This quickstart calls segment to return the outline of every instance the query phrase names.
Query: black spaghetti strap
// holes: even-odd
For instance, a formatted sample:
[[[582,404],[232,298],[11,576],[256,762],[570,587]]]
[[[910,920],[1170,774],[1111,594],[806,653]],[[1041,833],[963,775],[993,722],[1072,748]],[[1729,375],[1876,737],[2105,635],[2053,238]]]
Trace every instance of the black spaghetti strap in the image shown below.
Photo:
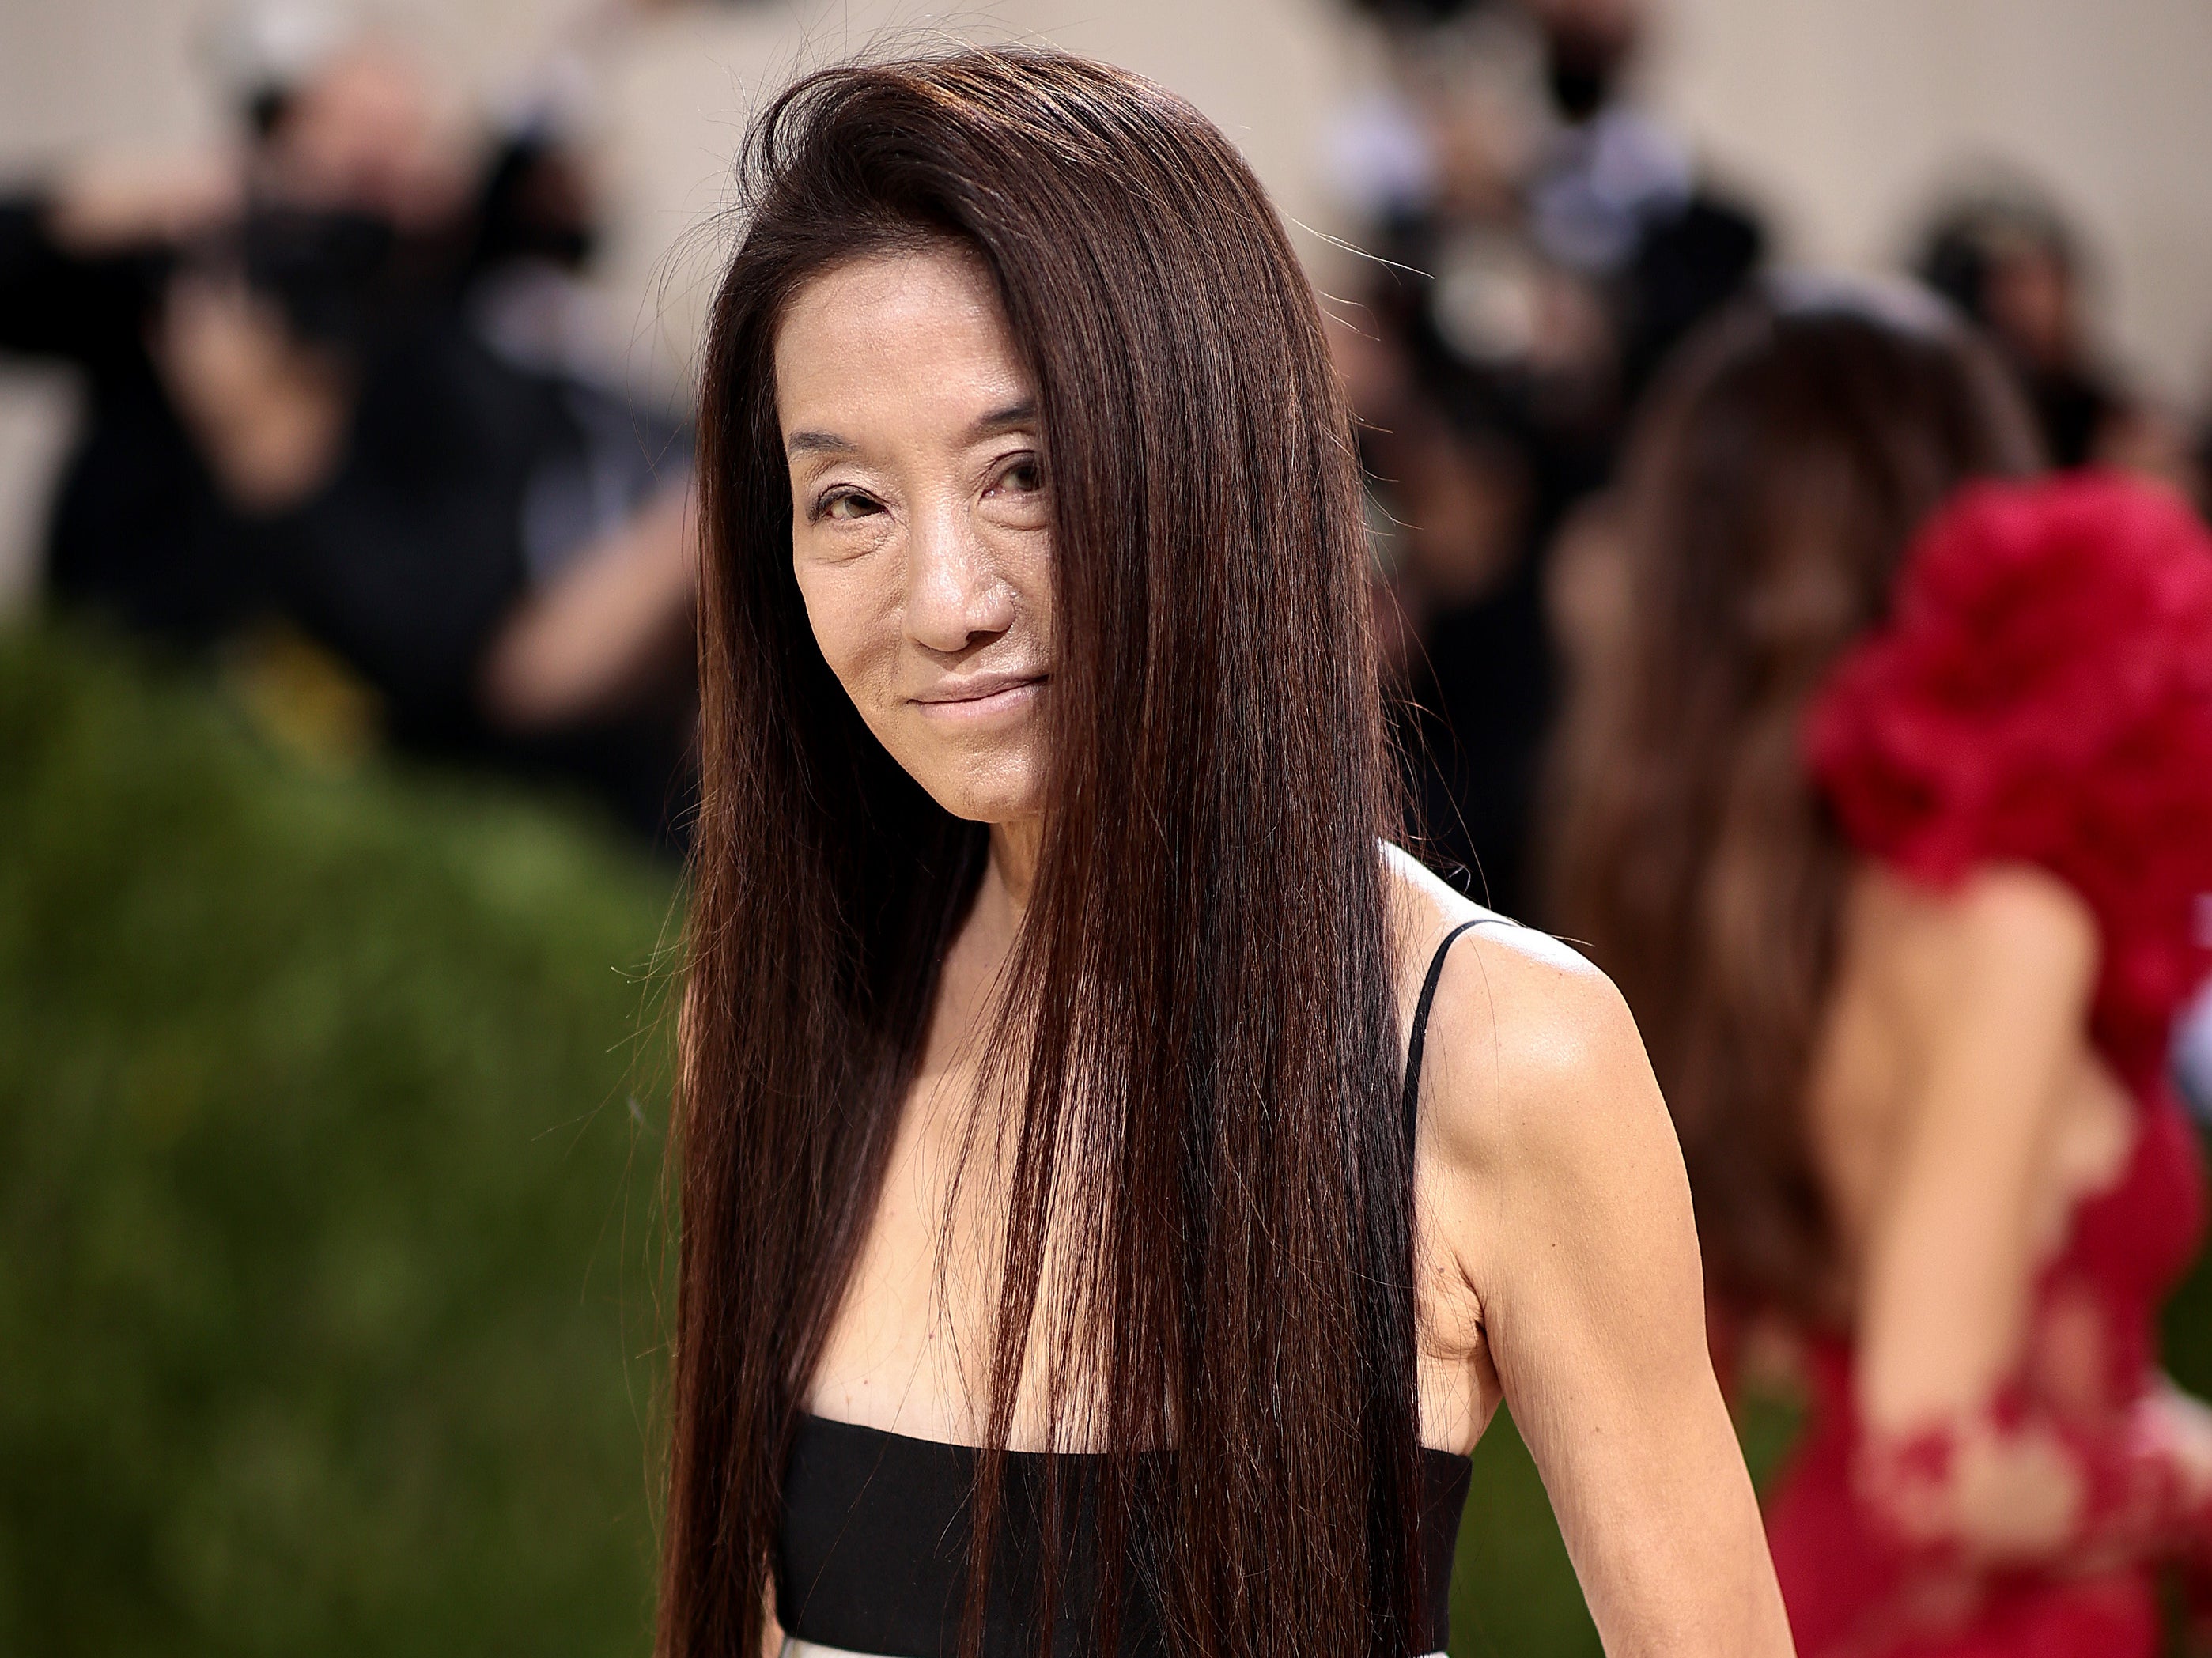
[[[1449,947],[1463,933],[1492,917],[1476,917],[1455,926],[1445,935],[1434,953],[1419,996],[1413,1021],[1402,1088],[1402,1114],[1409,1152],[1414,1143],[1418,1120],[1419,1089],[1427,1023]]]

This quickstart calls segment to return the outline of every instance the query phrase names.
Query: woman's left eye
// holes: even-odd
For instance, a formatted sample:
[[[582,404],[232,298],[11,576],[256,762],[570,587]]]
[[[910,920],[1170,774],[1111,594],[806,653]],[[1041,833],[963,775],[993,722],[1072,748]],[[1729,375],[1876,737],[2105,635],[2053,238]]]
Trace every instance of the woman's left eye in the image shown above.
[[[1044,481],[1041,463],[1036,456],[1030,454],[1015,459],[1001,469],[988,493],[997,495],[1030,495],[1042,489]]]

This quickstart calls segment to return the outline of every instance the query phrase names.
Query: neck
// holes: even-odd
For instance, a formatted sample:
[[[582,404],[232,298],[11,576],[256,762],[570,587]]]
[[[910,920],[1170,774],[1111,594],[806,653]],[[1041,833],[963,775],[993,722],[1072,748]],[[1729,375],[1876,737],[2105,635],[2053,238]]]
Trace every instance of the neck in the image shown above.
[[[1032,889],[1042,842],[1042,825],[1037,820],[1025,820],[991,825],[987,863],[971,912],[945,964],[945,992],[963,1024],[973,1018],[990,1017],[986,1011],[997,993],[994,988],[1018,938]]]
[[[1033,885],[1042,840],[1042,821],[1038,818],[1024,818],[991,826],[987,880],[1000,889],[1011,918],[1017,924],[1026,909]]]

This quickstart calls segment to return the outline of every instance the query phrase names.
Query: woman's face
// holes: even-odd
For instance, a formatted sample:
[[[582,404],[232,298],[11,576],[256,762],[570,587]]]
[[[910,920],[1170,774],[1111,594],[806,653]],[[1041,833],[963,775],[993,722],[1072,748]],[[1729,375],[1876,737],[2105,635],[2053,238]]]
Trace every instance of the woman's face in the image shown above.
[[[1042,712],[1051,675],[1051,519],[1031,381],[1021,362],[987,270],[973,254],[951,247],[867,258],[835,268],[804,286],[790,302],[774,343],[777,408],[793,490],[793,566],[818,647],[875,737],[940,805],[963,818],[1000,823],[1037,816],[1045,773]]]

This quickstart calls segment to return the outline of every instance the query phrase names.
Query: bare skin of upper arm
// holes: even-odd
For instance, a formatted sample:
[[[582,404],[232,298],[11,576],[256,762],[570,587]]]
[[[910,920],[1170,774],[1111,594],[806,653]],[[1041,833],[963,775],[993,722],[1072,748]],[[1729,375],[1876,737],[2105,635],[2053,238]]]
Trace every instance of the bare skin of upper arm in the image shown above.
[[[1860,1219],[1856,1394],[1869,1430],[1895,1440],[1935,1427],[1950,1434],[1955,1450],[1941,1510],[1900,1517],[1941,1531],[1991,1558],[2035,1558],[2069,1536],[2083,1496],[2080,1475],[2057,1447],[2035,1433],[1999,1434],[1985,1408],[2024,1356],[2046,1222],[2071,1201],[2062,1137],[2080,1124],[2096,1088],[2085,1029],[2100,960],[2096,923],[2081,898],[2053,878],[2029,868],[1996,867],[1977,873],[1956,894],[1918,904],[1905,942],[1918,994],[1894,999],[1901,1042],[1917,1058],[1896,1106],[1892,1148]]]
[[[1424,1250],[1458,1277],[1478,1312],[1480,1348],[1467,1361],[1491,1370],[1541,1473],[1607,1654],[1786,1655],[1792,1647],[1756,1503],[1705,1345],[1703,1279],[1686,1180],[1674,1134],[1629,1012],[1609,981],[1563,944],[1523,928],[1486,925],[1454,944],[1433,1006],[1423,1069],[1419,1151]]]
[[[2062,1103],[2083,1061],[2087,1015],[2099,965],[2096,924],[2081,899],[2053,878],[2029,870],[2001,869],[1978,874],[1931,920],[1929,945],[1943,956],[1948,993],[1919,1011],[1917,1084],[1905,1099],[1893,1162],[1868,1221],[1858,1309],[1860,1406],[1873,1427],[1902,1431],[1980,1406],[2020,1357],[2036,1267],[2036,1216]]]

